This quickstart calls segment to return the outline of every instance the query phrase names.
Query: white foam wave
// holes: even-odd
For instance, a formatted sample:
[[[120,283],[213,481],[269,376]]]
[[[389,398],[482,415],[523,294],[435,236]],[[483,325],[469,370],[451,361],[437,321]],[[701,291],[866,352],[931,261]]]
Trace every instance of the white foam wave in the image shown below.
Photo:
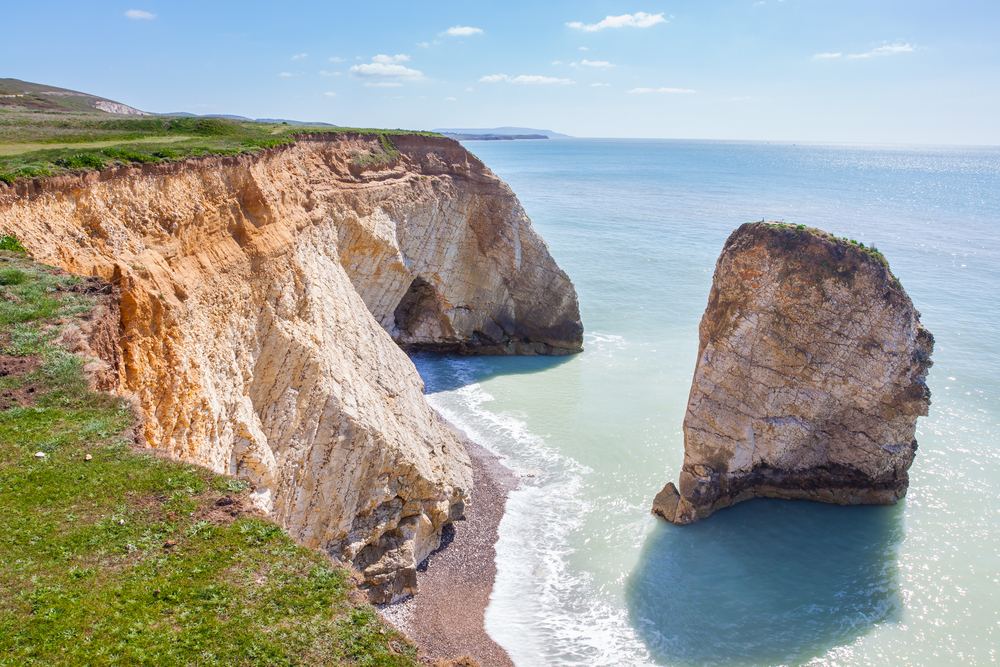
[[[475,379],[489,373],[489,362],[478,358],[418,359],[418,367],[432,393],[427,397],[432,406],[474,440],[502,458],[505,465],[526,478],[508,498],[496,546],[497,575],[486,618],[486,631],[507,650],[518,667],[541,665],[648,665],[647,650],[628,622],[626,610],[594,590],[593,577],[572,564],[574,534],[582,530],[588,514],[601,510],[586,501],[585,486],[593,470],[547,444],[546,438],[532,432],[523,418],[492,408],[494,398]],[[623,346],[622,337],[593,334],[589,345]],[[450,378],[453,389],[442,389]]]

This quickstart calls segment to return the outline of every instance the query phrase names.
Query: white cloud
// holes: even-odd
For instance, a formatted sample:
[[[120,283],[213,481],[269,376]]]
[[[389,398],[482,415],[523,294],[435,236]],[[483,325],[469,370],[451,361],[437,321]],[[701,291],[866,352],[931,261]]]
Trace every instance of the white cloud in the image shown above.
[[[364,85],[366,87],[399,87],[403,85],[402,83],[394,82],[365,82]]]
[[[300,76],[301,74],[302,73],[282,72],[278,76],[286,78]]]
[[[457,101],[457,98],[453,97],[447,97],[443,99],[446,101]]]
[[[915,49],[909,43],[905,44],[884,45],[869,52],[861,54],[849,54],[846,58],[865,58],[913,51]]]
[[[392,56],[379,54],[372,58],[372,63],[356,65],[350,68],[350,72],[354,77],[372,79],[393,79],[418,80],[423,78],[423,72],[408,68],[397,63],[411,60],[408,55],[399,54]]]
[[[322,70],[318,72],[321,76],[327,77],[334,76],[340,76],[342,72],[328,72],[324,70]]]
[[[417,43],[416,46],[423,48],[429,48],[430,45],[431,44],[425,41],[423,42]]]
[[[582,65],[593,67],[604,68],[610,68],[616,66],[606,61],[591,61],[584,59],[581,62]]]
[[[401,62],[406,62],[410,60],[410,56],[402,54],[398,54],[393,56],[383,55],[379,54],[372,58],[372,62],[383,64],[395,64]]]
[[[470,87],[468,87],[464,90],[467,92],[473,92],[474,90],[474,88]]]
[[[582,46],[578,48],[580,49],[578,50],[585,51],[589,51],[590,49],[588,47]]]
[[[563,63],[564,62],[560,61],[556,60],[558,61],[554,61],[550,64],[555,65],[562,65]]]
[[[611,85],[612,84],[600,83],[593,83],[592,82],[591,87],[610,87]]]
[[[505,82],[519,84],[572,84],[573,81],[566,79],[562,79],[537,75],[520,75],[516,77],[510,77],[504,74],[490,75],[484,76],[478,81],[490,83]]]
[[[326,97],[332,97],[336,96],[336,93],[335,92],[331,92],[327,91],[329,92],[325,92],[322,94]]]
[[[818,53],[813,56],[813,59],[824,59],[839,58],[842,54],[839,52],[835,53]]]
[[[626,14],[619,16],[608,16],[603,20],[595,24],[584,24],[580,22],[575,22],[565,23],[569,27],[582,30],[588,32],[598,31],[607,28],[633,27],[644,28],[660,23],[667,22],[662,13],[653,15],[642,12],[638,12],[635,14]]]
[[[302,54],[298,54],[291,57],[292,60],[296,60],[306,58],[308,54],[304,53],[300,53]]]
[[[674,93],[695,93],[696,91],[692,89],[685,89],[662,87],[657,89],[647,88],[637,88],[627,91],[629,93],[649,93],[653,92]]]
[[[454,26],[445,31],[448,35],[455,36],[469,36],[483,33],[483,29],[465,26]]]
[[[150,20],[154,19],[157,15],[144,11],[135,9],[131,9],[126,11],[124,15],[128,18],[136,20]]]
[[[330,57],[328,60],[331,62],[337,62],[337,63],[346,61],[346,59],[338,57]]]

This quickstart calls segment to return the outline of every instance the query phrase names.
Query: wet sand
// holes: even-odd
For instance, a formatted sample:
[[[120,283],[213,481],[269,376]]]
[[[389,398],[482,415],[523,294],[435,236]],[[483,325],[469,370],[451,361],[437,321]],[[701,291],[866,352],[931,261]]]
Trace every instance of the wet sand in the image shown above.
[[[454,533],[444,532],[441,548],[428,558],[426,570],[418,572],[419,593],[409,600],[380,608],[382,617],[416,642],[430,660],[444,660],[469,655],[485,667],[515,667],[506,652],[487,635],[484,629],[484,616],[496,573],[494,545],[497,539],[497,527],[502,517],[508,492],[517,486],[516,477],[489,451],[468,439],[465,434],[448,424],[465,445],[472,462],[474,482],[470,504],[465,513],[465,519],[454,523]]]

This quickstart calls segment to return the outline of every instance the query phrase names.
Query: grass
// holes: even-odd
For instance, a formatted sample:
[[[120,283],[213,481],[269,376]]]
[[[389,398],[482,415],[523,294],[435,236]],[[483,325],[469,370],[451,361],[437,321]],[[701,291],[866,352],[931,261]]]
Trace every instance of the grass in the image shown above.
[[[370,606],[357,601],[352,573],[332,567],[324,554],[297,546],[283,530],[250,510],[248,483],[154,456],[130,444],[136,419],[127,402],[88,390],[80,360],[53,343],[61,328],[96,305],[79,279],[32,262],[13,237],[1,237],[0,248],[0,362],[28,363],[29,370],[0,377],[0,464],[0,665],[342,665],[415,666],[416,650],[381,622]]]
[[[862,242],[846,237],[838,238],[820,229],[808,227],[803,224],[793,224],[781,222],[775,223],[764,223],[767,228],[789,231],[795,233],[810,233],[837,243],[843,242],[846,248],[856,251],[884,267],[888,272],[894,287],[901,288],[901,284],[898,278],[892,273],[887,258],[873,245],[867,246]]]
[[[8,111],[0,110],[0,181],[11,184],[19,180],[83,169],[96,169],[117,164],[154,163],[208,155],[231,155],[257,152],[265,148],[293,143],[298,135],[316,133],[357,133],[377,136],[380,148],[368,153],[365,164],[395,159],[399,153],[391,139],[394,134],[414,134],[439,137],[436,133],[366,128],[326,127],[306,127],[217,118],[185,117],[134,117],[87,113]]]

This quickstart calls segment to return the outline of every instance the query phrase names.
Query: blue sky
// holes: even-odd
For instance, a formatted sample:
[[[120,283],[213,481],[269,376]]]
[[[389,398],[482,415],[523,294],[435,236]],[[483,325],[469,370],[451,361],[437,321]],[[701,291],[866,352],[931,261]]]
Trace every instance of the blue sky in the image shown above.
[[[777,0],[578,2],[374,2],[236,3],[129,0],[125,2],[20,2],[4,6],[0,75],[81,90],[156,112],[182,111],[323,121],[342,125],[409,128],[522,126],[549,129],[581,137],[642,137],[900,143],[1000,144],[1000,2]]]

